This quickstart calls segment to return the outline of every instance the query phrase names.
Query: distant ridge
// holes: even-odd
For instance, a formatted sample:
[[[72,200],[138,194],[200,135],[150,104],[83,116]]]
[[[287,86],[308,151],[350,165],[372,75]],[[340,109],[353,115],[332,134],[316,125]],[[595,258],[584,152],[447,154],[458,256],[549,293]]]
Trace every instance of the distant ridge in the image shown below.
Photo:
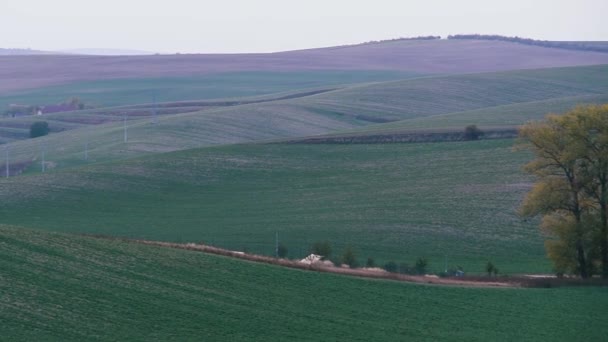
[[[12,48],[0,48],[0,56],[9,56],[30,55],[43,55],[56,54],[56,52],[43,51],[39,50],[26,49]]]
[[[448,36],[448,39],[465,39],[499,41],[513,42],[521,44],[537,46],[572,50],[608,52],[608,41],[599,41],[595,42],[589,41],[558,41],[536,40],[528,38],[515,37],[511,37],[499,35],[464,34],[452,35]]]
[[[62,53],[82,55],[110,56],[126,56],[149,55],[153,55],[156,53],[154,52],[138,50],[123,49],[103,48],[83,48],[79,49],[72,49],[59,51]]]
[[[399,39],[391,41],[350,46],[270,53],[232,54],[186,54],[122,56],[93,56],[71,55],[49,56],[0,56],[0,91],[13,91],[88,80],[100,80],[134,78],[173,77],[242,72],[271,72],[344,70],[375,71],[404,71],[422,74],[457,74],[547,68],[608,64],[608,53],[568,49],[551,49],[544,47],[501,40],[477,39]]]

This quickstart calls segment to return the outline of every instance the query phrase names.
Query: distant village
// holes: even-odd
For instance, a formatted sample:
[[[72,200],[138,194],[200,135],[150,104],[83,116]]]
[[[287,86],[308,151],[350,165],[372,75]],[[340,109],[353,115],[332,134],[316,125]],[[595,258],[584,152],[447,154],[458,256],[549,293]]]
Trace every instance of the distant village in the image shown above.
[[[17,117],[28,116],[41,116],[47,114],[80,110],[86,109],[86,105],[78,98],[72,98],[62,103],[56,104],[40,105],[18,104],[10,104],[7,109],[2,115],[15,118]]]

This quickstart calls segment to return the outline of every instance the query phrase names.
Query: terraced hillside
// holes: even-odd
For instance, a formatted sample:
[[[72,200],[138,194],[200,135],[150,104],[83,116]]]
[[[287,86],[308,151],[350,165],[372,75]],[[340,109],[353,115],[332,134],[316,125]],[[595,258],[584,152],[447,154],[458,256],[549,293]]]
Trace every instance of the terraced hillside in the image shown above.
[[[601,340],[608,332],[603,317],[608,301],[606,292],[599,288],[519,289],[483,289],[410,285],[396,282],[367,280],[262,265],[194,252],[159,248],[83,237],[0,226],[0,290],[0,317],[3,340],[60,340],[64,341],[99,340],[263,340],[267,341],[336,339],[354,341],[450,340],[485,341],[489,340],[550,341]]]
[[[490,259],[505,273],[551,272],[536,222],[524,222],[515,213],[531,182],[519,169],[529,159],[526,154],[513,152],[511,139],[475,142],[423,144],[361,145],[236,145],[162,154],[124,162],[102,164],[39,175],[15,177],[0,180],[0,215],[3,223],[48,230],[92,233],[170,241],[194,242],[201,241],[233,249],[274,254],[274,233],[278,232],[294,257],[304,256],[313,242],[326,239],[334,245],[337,256],[348,243],[355,247],[361,260],[371,257],[381,264],[390,260],[412,263],[418,257],[426,255],[435,271],[443,270],[446,255],[450,267],[463,266],[467,272],[483,272],[483,266]]]

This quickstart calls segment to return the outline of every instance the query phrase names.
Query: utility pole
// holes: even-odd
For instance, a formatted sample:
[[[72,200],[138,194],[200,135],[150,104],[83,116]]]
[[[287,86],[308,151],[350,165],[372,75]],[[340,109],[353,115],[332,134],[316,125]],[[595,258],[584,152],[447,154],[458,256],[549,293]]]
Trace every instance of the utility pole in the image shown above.
[[[157,124],[158,120],[157,119],[158,110],[157,105],[157,99],[155,94],[153,97],[153,123],[156,124]]]
[[[9,178],[9,148],[7,145],[5,149],[6,151],[6,178]]]
[[[124,120],[124,141],[126,144],[128,140],[127,123],[127,117],[125,112],[123,116]]]
[[[45,171],[45,149],[44,145],[41,145],[41,170],[43,174]]]
[[[278,232],[276,232],[275,241],[275,257],[278,258],[279,243]]]

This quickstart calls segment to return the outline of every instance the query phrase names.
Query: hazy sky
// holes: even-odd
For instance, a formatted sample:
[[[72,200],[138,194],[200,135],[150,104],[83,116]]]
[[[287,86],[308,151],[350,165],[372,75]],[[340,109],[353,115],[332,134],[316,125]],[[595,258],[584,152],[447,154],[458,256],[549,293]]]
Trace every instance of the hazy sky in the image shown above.
[[[550,40],[608,40],[608,24],[605,17],[608,12],[608,0],[420,0],[297,0],[221,0],[215,1],[191,0],[0,0],[0,47],[54,50],[78,48],[114,48],[144,50],[158,52],[265,52],[345,44],[407,36],[471,33],[500,34]]]

